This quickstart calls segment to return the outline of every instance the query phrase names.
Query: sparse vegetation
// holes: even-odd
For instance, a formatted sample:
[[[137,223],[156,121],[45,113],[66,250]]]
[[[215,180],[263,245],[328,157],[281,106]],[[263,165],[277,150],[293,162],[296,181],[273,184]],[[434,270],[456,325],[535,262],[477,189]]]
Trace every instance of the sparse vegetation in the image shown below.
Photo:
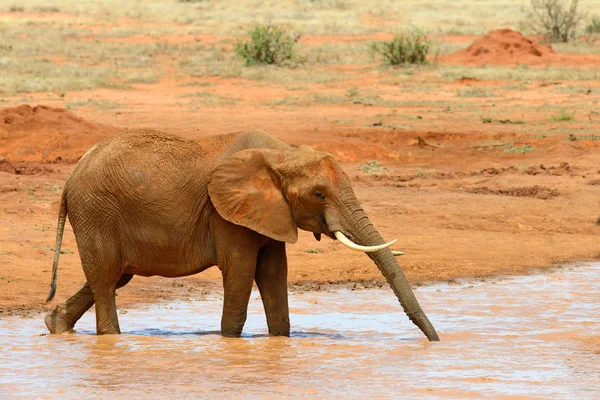
[[[567,140],[572,141],[600,141],[600,136],[594,134],[586,135],[574,135],[572,134],[567,137]]]
[[[517,125],[521,125],[525,123],[525,121],[521,120],[501,119],[495,119],[487,117],[481,117],[482,124],[483,123],[495,123],[506,124]]]
[[[600,17],[593,16],[591,20],[586,26],[585,28],[585,32],[586,34],[591,35],[600,34]]]
[[[427,56],[431,44],[422,33],[414,33],[412,34],[400,34],[395,36],[390,42],[372,43],[372,52],[382,55],[386,63],[393,66],[397,66],[411,64],[427,64]]]
[[[493,93],[489,92],[486,88],[476,87],[468,87],[464,88],[461,88],[457,93],[457,97],[488,97],[493,96]]]
[[[525,145],[517,147],[508,147],[503,150],[507,153],[527,153],[535,150],[536,149],[529,144],[525,144]]]
[[[522,69],[518,68],[502,66],[493,66],[471,67],[462,66],[444,65],[439,71],[439,76],[445,79],[455,80],[467,77],[471,79],[482,80],[505,80],[528,83],[532,81],[548,81],[550,82],[567,80],[572,81],[576,80],[581,81],[585,81],[590,80],[595,81],[600,80],[600,70],[596,68],[592,69],[577,69],[565,67],[555,67]]]
[[[323,253],[323,250],[318,248],[310,248],[304,251],[307,253],[315,254],[319,254]]]
[[[213,105],[217,105],[232,104],[240,100],[239,98],[227,97],[212,93],[203,91],[203,92],[192,93],[184,96],[184,97],[189,98],[195,98],[194,103],[198,106]]]
[[[89,107],[101,110],[106,110],[122,108],[121,104],[114,102],[102,100],[86,99],[78,99],[80,100],[69,101],[66,105],[66,109],[70,110],[74,110],[81,107]]]
[[[248,41],[241,40],[236,43],[235,50],[236,54],[244,59],[246,65],[263,64],[271,64],[280,65],[295,60],[295,46],[299,36],[288,32],[274,25],[267,25],[265,26],[256,26],[253,30],[249,32],[250,38]]]
[[[362,163],[359,168],[360,171],[364,173],[377,174],[387,173],[388,169],[382,166],[381,166],[379,162],[375,160],[371,160],[366,163]]]
[[[548,42],[566,42],[576,39],[577,28],[585,16],[578,8],[578,0],[571,0],[567,7],[566,1],[560,0],[531,0],[531,9],[529,15],[530,26],[536,32],[543,35]]]
[[[564,110],[562,110],[559,114],[551,115],[550,120],[557,122],[566,121],[570,121],[574,120],[575,113],[569,113]]]

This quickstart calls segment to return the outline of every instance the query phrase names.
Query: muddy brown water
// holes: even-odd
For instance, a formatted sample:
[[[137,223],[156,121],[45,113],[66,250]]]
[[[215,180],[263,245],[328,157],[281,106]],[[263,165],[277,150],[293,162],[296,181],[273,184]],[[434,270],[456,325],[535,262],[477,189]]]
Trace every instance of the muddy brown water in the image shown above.
[[[93,312],[88,312],[78,324],[78,334],[48,336],[41,317],[33,319],[10,318],[0,321],[0,398],[195,398],[266,398],[290,396],[314,398],[392,397],[445,398],[521,396],[547,398],[600,398],[600,264],[564,268],[550,273],[459,284],[440,284],[417,288],[417,295],[440,333],[442,342],[429,344],[404,315],[390,290],[376,290],[291,293],[292,338],[272,338],[267,336],[263,312],[256,293],[251,301],[248,320],[242,339],[223,339],[218,333],[222,300],[217,296],[204,301],[155,305],[130,309],[120,315],[122,336],[95,336]]]

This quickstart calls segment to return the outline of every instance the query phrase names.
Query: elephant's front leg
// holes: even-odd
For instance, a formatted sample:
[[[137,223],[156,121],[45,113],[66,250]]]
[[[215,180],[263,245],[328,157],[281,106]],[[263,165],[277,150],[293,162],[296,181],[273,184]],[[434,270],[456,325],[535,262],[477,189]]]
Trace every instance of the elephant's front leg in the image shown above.
[[[257,250],[252,252],[246,250],[242,252],[238,251],[232,251],[233,255],[229,257],[219,265],[222,271],[224,290],[224,299],[221,326],[222,335],[226,337],[239,337],[241,333],[247,317],[247,309],[252,288],[256,266]]]
[[[260,292],[266,315],[268,327],[270,335],[277,336],[289,336],[290,332],[290,325],[288,303],[287,280],[287,261],[285,243],[273,241],[262,248],[259,253],[255,279]]]

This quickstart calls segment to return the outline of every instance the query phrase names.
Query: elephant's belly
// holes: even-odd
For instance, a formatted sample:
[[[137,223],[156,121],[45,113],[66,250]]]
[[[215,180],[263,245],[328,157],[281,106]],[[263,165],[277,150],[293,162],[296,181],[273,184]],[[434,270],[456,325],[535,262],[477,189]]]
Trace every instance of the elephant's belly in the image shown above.
[[[125,266],[124,271],[125,274],[130,274],[142,276],[149,276],[179,277],[196,274],[205,270],[214,265],[212,262],[197,263],[192,263],[188,264],[184,263],[164,263],[156,262],[150,265],[145,263],[143,264],[137,264],[129,263]]]
[[[124,273],[145,276],[150,276],[179,277],[199,273],[216,264],[216,259],[213,248],[207,245],[195,248],[165,240],[161,243],[156,241],[139,241],[132,243],[129,246],[122,248]]]

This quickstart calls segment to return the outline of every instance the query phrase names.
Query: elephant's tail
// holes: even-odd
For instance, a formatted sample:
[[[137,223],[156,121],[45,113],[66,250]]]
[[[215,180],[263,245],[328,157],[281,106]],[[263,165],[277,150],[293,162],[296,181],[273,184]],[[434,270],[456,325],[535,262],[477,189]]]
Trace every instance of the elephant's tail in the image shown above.
[[[67,215],[67,210],[66,187],[63,191],[60,203],[59,217],[58,220],[56,240],[55,249],[55,253],[53,262],[51,284],[51,288],[48,297],[46,301],[48,303],[54,298],[56,290],[56,286],[58,267],[58,263],[60,254],[65,223]]]

